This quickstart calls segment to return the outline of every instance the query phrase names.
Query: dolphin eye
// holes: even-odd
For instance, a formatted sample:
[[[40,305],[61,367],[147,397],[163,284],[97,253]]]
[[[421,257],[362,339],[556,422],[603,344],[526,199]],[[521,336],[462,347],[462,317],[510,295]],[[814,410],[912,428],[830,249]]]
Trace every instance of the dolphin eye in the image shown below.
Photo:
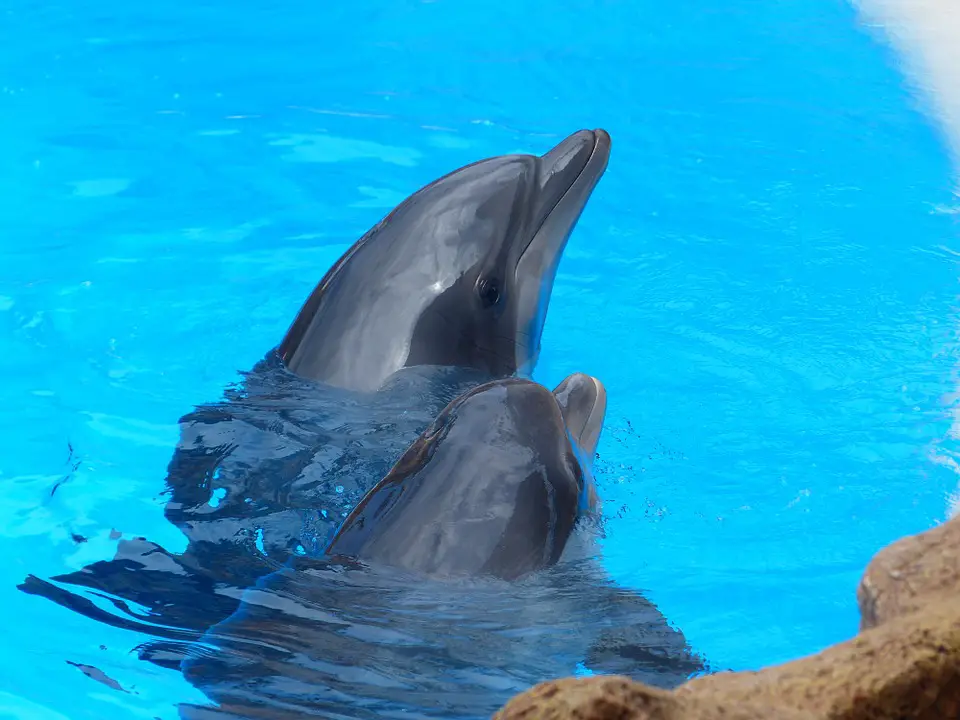
[[[494,306],[500,301],[501,295],[499,283],[495,279],[485,278],[479,285],[478,290],[479,296],[485,307],[490,307]]]

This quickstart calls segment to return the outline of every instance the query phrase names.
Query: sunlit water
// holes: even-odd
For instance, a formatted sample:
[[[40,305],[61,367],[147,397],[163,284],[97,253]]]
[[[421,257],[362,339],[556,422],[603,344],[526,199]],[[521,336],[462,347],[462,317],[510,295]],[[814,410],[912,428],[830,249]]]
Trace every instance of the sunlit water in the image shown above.
[[[155,640],[190,646],[194,636],[154,627],[148,609],[85,595],[101,618],[16,589],[30,575],[42,581],[114,558],[119,543],[140,536],[177,557],[187,540],[164,516],[164,482],[183,414],[217,400],[279,340],[303,299],[331,263],[394,204],[429,180],[477,158],[514,151],[541,152],[578,127],[605,127],[614,139],[611,162],[567,250],[554,291],[536,378],[551,386],[576,369],[601,377],[611,401],[596,470],[606,518],[591,582],[563,582],[565,570],[527,589],[437,589],[435,597],[414,585],[391,605],[386,591],[366,623],[398,635],[352,648],[388,647],[361,677],[327,666],[279,661],[236,688],[292,707],[308,706],[310,685],[327,678],[317,712],[330,717],[331,697],[345,718],[390,713],[391,682],[404,708],[436,707],[438,683],[466,689],[441,701],[452,715],[490,712],[525,683],[589,667],[593,634],[617,623],[616,599],[643,593],[715,668],[751,668],[805,654],[851,636],[858,622],[853,589],[866,561],[881,545],[942,520],[957,484],[950,424],[956,386],[958,208],[945,144],[921,110],[891,53],[842,2],[764,3],[463,2],[249,5],[173,2],[42,5],[0,1],[0,229],[0,316],[3,381],[0,529],[6,539],[2,599],[5,644],[0,659],[0,714],[41,719],[168,718],[208,700],[180,671],[131,651]],[[494,612],[485,633],[437,640],[443,622],[474,621],[484,596],[524,610],[507,622]],[[226,683],[250,646],[237,636],[198,647]],[[277,598],[305,583],[331,594],[334,580],[306,572],[262,591]],[[272,626],[317,650],[292,609]],[[398,650],[410,633],[435,644],[420,665]],[[239,559],[260,563],[256,537]],[[604,573],[624,592],[607,593]]]

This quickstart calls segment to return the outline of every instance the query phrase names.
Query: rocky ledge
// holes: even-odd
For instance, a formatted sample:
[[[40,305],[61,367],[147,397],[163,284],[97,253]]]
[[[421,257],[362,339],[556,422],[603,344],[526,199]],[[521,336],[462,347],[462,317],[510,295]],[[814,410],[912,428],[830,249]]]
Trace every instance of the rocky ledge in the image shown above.
[[[869,563],[856,593],[862,617],[860,631],[854,638],[807,657],[754,672],[727,672],[696,678],[668,693],[618,676],[598,676],[545,682],[515,697],[495,716],[495,720],[756,720],[960,720],[960,516],[929,531],[902,539],[880,551]]]

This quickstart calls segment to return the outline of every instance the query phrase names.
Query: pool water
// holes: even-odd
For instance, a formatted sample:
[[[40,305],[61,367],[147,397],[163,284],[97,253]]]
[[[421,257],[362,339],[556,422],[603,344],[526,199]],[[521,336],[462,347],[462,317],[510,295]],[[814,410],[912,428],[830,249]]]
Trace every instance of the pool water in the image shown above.
[[[612,159],[568,247],[554,288],[536,379],[551,386],[574,370],[592,373],[608,387],[609,407],[597,470],[606,521],[602,563],[613,580],[650,598],[714,668],[751,669],[819,650],[856,632],[854,589],[865,564],[881,546],[944,519],[958,487],[956,432],[952,429],[958,364],[957,307],[960,203],[945,142],[925,114],[892,52],[845,3],[673,2],[401,0],[346,4],[186,2],[48,4],[3,0],[0,86],[0,225],[1,529],[7,550],[0,588],[6,642],[0,656],[0,717],[62,720],[177,717],[177,704],[205,702],[179,672],[142,661],[132,650],[150,638],[148,632],[118,629],[16,588],[29,575],[47,579],[113,557],[118,535],[141,535],[175,553],[186,541],[163,517],[163,482],[183,413],[218,398],[278,340],[316,280],[349,245],[405,196],[443,173],[482,157],[517,151],[541,153],[578,127],[604,127],[613,137]]]

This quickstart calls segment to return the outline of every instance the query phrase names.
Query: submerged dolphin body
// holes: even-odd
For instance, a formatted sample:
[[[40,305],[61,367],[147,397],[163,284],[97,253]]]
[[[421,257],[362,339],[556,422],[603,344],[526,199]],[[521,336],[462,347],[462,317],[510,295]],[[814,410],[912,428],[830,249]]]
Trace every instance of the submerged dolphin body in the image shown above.
[[[404,453],[384,479],[368,492],[342,525],[327,549],[328,559],[297,559],[247,592],[238,613],[208,632],[202,643],[218,649],[183,662],[184,675],[218,705],[218,710],[191,705],[180,709],[184,718],[268,716],[277,720],[320,714],[326,717],[489,717],[509,696],[537,682],[570,673],[584,659],[594,670],[627,673],[654,685],[673,687],[704,667],[679,632],[671,628],[654,606],[637,596],[626,598],[601,577],[595,562],[582,558],[562,559],[578,518],[596,512],[597,499],[591,468],[606,408],[605,389],[595,378],[577,372],[551,392],[530,380],[511,378],[485,383],[456,397]],[[618,663],[607,651],[628,636],[632,659]]]
[[[563,559],[557,565],[516,581],[466,577],[453,582],[412,573],[297,557],[284,569],[265,577],[245,593],[238,613],[212,629],[202,640],[203,652],[196,652],[180,666],[186,678],[218,707],[180,705],[183,720],[211,718],[293,720],[309,717],[370,719],[489,717],[510,698],[541,681],[572,675],[585,666],[589,671],[622,674],[658,687],[673,688],[706,667],[653,604],[612,584],[593,564]]]

